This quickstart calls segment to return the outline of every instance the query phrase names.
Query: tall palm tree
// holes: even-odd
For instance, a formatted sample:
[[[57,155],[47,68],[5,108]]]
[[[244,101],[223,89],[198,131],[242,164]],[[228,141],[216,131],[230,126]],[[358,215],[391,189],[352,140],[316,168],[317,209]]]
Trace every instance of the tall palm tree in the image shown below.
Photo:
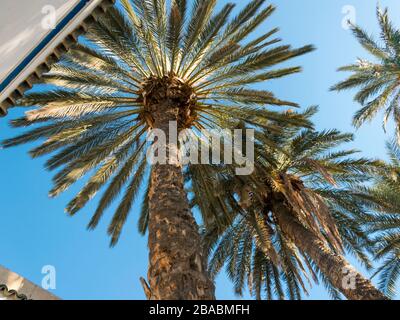
[[[381,42],[376,41],[368,32],[357,26],[352,26],[352,30],[355,36],[368,53],[372,55],[373,60],[358,59],[357,63],[340,68],[339,71],[344,71],[353,72],[350,77],[332,87],[332,90],[340,91],[350,89],[360,89],[355,96],[355,100],[363,106],[354,116],[353,123],[358,128],[367,121],[371,121],[378,113],[384,109],[384,116],[383,125],[385,132],[388,119],[393,117],[396,127],[396,135],[400,144],[400,85],[398,78],[400,71],[400,30],[394,27],[389,18],[387,9],[381,10],[378,6],[377,11],[377,16],[381,32],[380,36]]]
[[[214,299],[214,287],[209,278],[197,225],[191,213],[184,187],[182,168],[179,164],[155,164],[149,167],[145,157],[150,145],[145,138],[149,129],[162,129],[169,136],[168,124],[176,120],[179,130],[191,128],[200,136],[199,129],[228,129],[232,119],[241,119],[248,125],[257,127],[260,120],[274,119],[304,125],[308,123],[300,118],[267,110],[266,105],[296,105],[276,98],[270,91],[251,89],[250,85],[289,75],[300,71],[299,67],[273,68],[278,64],[313,50],[311,46],[293,49],[286,45],[275,45],[280,40],[273,38],[276,28],[248,41],[248,36],[274,12],[274,6],[265,6],[265,0],[252,0],[234,19],[229,18],[235,5],[229,3],[215,13],[216,0],[122,0],[97,25],[93,26],[79,44],[58,62],[44,78],[46,86],[40,86],[20,101],[21,105],[38,107],[26,112],[26,116],[11,123],[16,127],[38,126],[32,130],[2,143],[5,148],[37,140],[46,140],[30,153],[34,157],[56,153],[45,163],[48,170],[61,169],[54,177],[54,187],[49,194],[53,197],[65,191],[79,179],[88,176],[88,182],[65,209],[71,215],[76,215],[101,188],[105,190],[88,228],[95,229],[106,210],[122,191],[123,195],[108,229],[112,245],[116,245],[141,186],[147,182],[142,208],[144,224],[148,225],[150,260],[146,293],[149,299]],[[163,146],[167,154],[179,146],[172,143]]]
[[[265,287],[267,299],[275,296],[285,298],[284,288],[286,284],[287,296],[293,299],[301,298],[301,289],[307,290],[303,279],[309,274],[316,280],[319,275],[335,298],[339,297],[341,293],[349,299],[387,299],[369,281],[349,264],[344,255],[345,251],[354,254],[366,267],[371,268],[365,251],[371,244],[360,222],[366,216],[370,216],[369,211],[379,206],[369,194],[360,188],[382,164],[378,161],[354,157],[355,150],[337,150],[339,144],[353,140],[351,134],[342,134],[335,130],[319,132],[289,127],[284,134],[275,135],[267,130],[257,133],[256,155],[257,163],[254,175],[247,177],[235,177],[230,170],[210,167],[205,175],[212,181],[214,176],[219,176],[221,194],[214,195],[206,183],[200,184],[201,179],[194,179],[195,204],[199,205],[200,209],[211,212],[216,207],[224,206],[226,211],[230,211],[231,222],[223,217],[221,222],[211,218],[206,225],[204,240],[211,253],[210,272],[215,276],[225,264],[238,293],[242,293],[247,280],[251,292],[260,299]],[[273,152],[262,140],[268,136],[279,148]],[[317,109],[311,108],[305,112],[310,117]],[[215,205],[204,208],[204,203]],[[223,212],[224,207],[217,210]]]
[[[374,241],[374,251],[376,260],[381,261],[382,265],[377,270],[375,274],[380,276],[379,286],[382,291],[390,297],[394,297],[397,293],[396,286],[398,282],[400,274],[400,179],[400,151],[396,141],[387,145],[389,156],[391,161],[376,177],[376,182],[370,191],[376,198],[381,203],[385,204],[385,210],[373,216],[373,218],[366,221],[369,228],[369,232],[375,234]]]

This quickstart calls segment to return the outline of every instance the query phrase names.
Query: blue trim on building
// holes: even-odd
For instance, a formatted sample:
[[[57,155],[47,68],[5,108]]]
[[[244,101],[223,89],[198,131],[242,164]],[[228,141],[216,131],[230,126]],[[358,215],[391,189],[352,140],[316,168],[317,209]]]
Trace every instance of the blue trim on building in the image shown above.
[[[78,15],[81,10],[85,7],[87,3],[92,0],[81,0],[68,14],[42,41],[18,66],[14,69],[0,85],[0,93],[19,75],[48,44],[57,36],[72,19]]]

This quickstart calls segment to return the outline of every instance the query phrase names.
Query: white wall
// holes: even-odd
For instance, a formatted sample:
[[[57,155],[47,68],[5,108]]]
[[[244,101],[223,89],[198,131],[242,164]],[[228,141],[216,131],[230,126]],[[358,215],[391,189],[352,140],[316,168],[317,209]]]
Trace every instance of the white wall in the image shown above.
[[[0,265],[0,285],[6,285],[9,291],[14,290],[19,294],[25,295],[28,299],[33,300],[58,300],[60,299],[47,291],[27,280],[21,276],[5,268]],[[0,300],[6,300],[6,298],[0,293]],[[12,299],[16,298],[13,295],[11,298]]]

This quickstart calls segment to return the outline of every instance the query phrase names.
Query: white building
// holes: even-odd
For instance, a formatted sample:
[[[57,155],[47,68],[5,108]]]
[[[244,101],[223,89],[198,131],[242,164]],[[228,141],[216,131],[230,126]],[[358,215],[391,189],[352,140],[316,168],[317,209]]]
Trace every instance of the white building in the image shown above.
[[[17,100],[41,78],[42,74],[48,71],[53,63],[57,62],[61,55],[67,51],[76,41],[78,36],[82,34],[105,13],[108,7],[113,4],[115,0],[31,0],[27,1],[1,0],[0,5],[0,116],[6,115],[9,108],[15,105]]]
[[[36,285],[19,275],[1,266],[0,267],[0,300],[59,300],[59,298],[47,291]]]

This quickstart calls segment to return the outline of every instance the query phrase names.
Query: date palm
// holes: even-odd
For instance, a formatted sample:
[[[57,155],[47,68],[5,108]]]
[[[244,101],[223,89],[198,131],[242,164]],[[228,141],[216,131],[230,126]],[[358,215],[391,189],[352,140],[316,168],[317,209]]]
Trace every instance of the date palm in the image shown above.
[[[379,202],[385,204],[385,210],[367,221],[370,232],[374,234],[375,249],[374,251],[376,260],[380,261],[382,265],[377,270],[375,274],[380,276],[379,286],[382,291],[390,297],[394,297],[397,293],[396,286],[398,282],[400,274],[400,179],[400,152],[397,144],[395,142],[387,144],[391,161],[376,177],[376,182],[371,191]]]
[[[204,174],[210,182],[213,176],[219,176],[221,194],[216,194],[206,187],[211,183],[200,184],[201,179],[194,179],[193,191],[196,196],[194,202],[203,210],[212,212],[216,207],[218,211],[230,213],[231,222],[224,217],[220,221],[214,220],[211,213],[206,225],[204,240],[211,253],[210,271],[214,277],[225,264],[228,274],[234,282],[237,293],[241,294],[246,283],[253,295],[261,299],[264,288],[268,299],[273,297],[299,299],[302,291],[307,290],[304,280],[308,275],[316,281],[319,275],[335,298],[340,297],[340,292],[349,299],[386,299],[386,297],[348,263],[344,256],[345,250],[357,257],[367,268],[371,267],[365,249],[372,246],[359,221],[369,215],[369,211],[379,206],[369,194],[359,187],[371,178],[371,174],[381,166],[381,162],[355,157],[355,150],[337,150],[339,145],[352,140],[352,134],[342,134],[335,130],[319,132],[289,127],[284,134],[275,135],[268,130],[257,133],[257,163],[254,175],[247,177],[235,177],[228,169],[221,172],[219,168],[211,167]],[[267,135],[279,148],[274,151],[262,141]],[[354,288],[346,281],[354,276]],[[305,114],[312,115],[316,109],[310,108]],[[196,171],[205,171],[201,166]]]
[[[45,139],[41,145],[30,152],[33,157],[52,154],[46,165],[49,170],[61,169],[54,177],[54,187],[49,194],[53,197],[59,195],[81,178],[88,177],[87,183],[65,209],[71,215],[75,215],[104,187],[104,191],[88,228],[95,228],[106,211],[119,195],[124,193],[108,228],[112,246],[117,243],[141,186],[147,184],[142,208],[144,220],[142,224],[148,225],[150,260],[146,293],[149,299],[214,299],[213,283],[209,279],[197,225],[190,211],[184,187],[182,168],[179,164],[155,164],[150,168],[145,158],[149,147],[145,134],[151,129],[162,129],[169,140],[169,122],[177,121],[179,130],[190,128],[198,135],[200,129],[228,129],[232,119],[240,119],[252,127],[271,118],[302,125],[307,123],[298,117],[278,113],[265,109],[266,105],[296,105],[276,98],[270,91],[251,89],[251,85],[299,72],[300,67],[273,68],[278,64],[313,50],[311,46],[293,49],[286,45],[276,45],[280,40],[273,38],[277,28],[249,40],[249,35],[273,13],[274,6],[265,6],[265,0],[252,0],[238,15],[230,19],[234,5],[229,3],[215,13],[216,0],[121,0],[118,6],[110,10],[106,17],[90,29],[86,36],[44,76],[46,86],[40,86],[20,101],[21,105],[38,107],[26,112],[26,117],[11,122],[16,127],[38,126],[30,131],[3,143],[6,148],[37,140]],[[178,146],[166,144],[167,153]]]
[[[339,71],[347,71],[352,73],[350,77],[343,81],[332,87],[332,90],[340,91],[350,89],[359,89],[354,99],[362,105],[362,108],[355,114],[353,122],[356,127],[359,127],[367,121],[371,121],[380,111],[384,110],[384,116],[383,125],[385,132],[388,120],[392,117],[395,123],[397,137],[400,142],[400,84],[398,80],[400,71],[400,30],[394,27],[388,16],[388,9],[382,11],[378,6],[377,11],[377,16],[381,30],[380,37],[380,42],[375,40],[369,33],[358,26],[353,26],[352,31],[362,46],[372,56],[372,60],[359,59],[357,63],[340,68]]]

